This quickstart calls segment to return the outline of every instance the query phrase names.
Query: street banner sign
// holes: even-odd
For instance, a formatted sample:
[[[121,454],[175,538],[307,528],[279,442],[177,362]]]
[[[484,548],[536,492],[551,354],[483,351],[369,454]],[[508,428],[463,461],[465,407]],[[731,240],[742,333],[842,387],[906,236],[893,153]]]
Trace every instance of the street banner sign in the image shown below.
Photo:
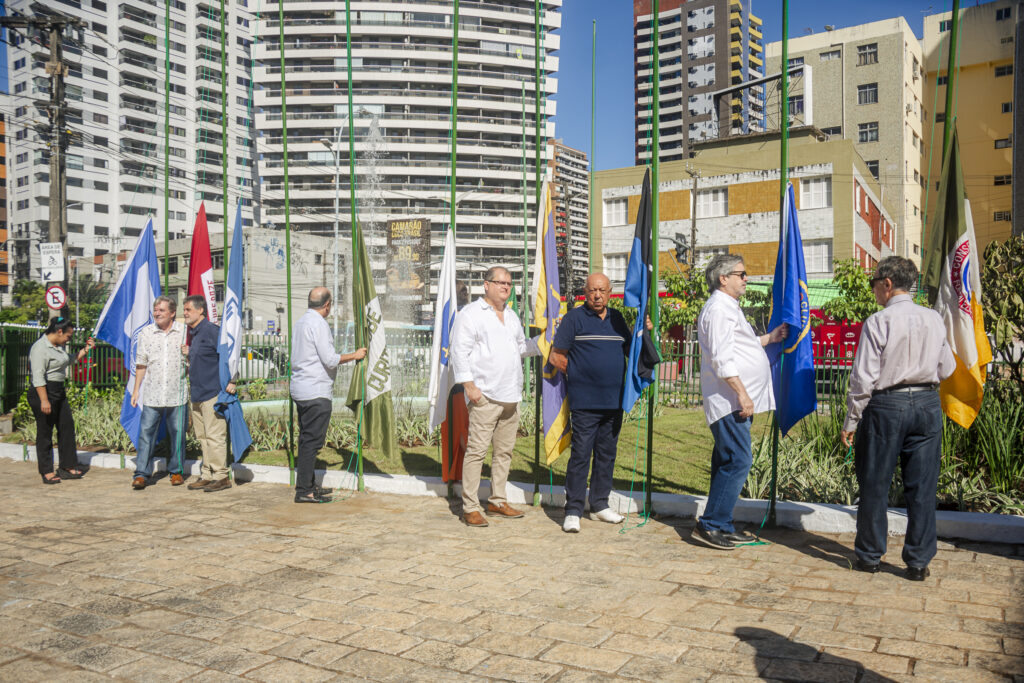
[[[43,283],[58,281],[63,281],[65,278],[63,248],[61,242],[54,242],[52,243],[43,243],[39,244],[41,261],[41,277]]]
[[[67,304],[67,297],[66,293],[62,287],[58,285],[53,285],[48,287],[45,294],[46,304],[51,309],[57,311],[61,310]]]

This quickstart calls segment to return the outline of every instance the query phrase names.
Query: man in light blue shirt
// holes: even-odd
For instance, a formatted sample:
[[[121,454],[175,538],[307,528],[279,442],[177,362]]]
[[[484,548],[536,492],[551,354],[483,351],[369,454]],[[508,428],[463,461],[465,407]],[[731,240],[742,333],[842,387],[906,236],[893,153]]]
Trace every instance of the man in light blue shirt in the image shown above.
[[[325,502],[322,491],[315,486],[314,472],[317,454],[324,444],[332,410],[332,390],[338,366],[343,363],[360,360],[366,356],[366,348],[361,348],[350,354],[339,354],[335,351],[330,328],[326,320],[330,313],[333,302],[330,291],[324,287],[316,287],[310,291],[307,302],[308,310],[294,326],[292,342],[290,394],[297,407],[300,431],[297,454],[295,503],[314,503]]]

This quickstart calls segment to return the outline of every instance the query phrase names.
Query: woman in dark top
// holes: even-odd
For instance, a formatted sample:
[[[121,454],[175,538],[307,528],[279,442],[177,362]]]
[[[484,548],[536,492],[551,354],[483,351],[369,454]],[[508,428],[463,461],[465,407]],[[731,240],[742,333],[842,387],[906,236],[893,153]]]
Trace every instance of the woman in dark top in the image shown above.
[[[66,347],[74,332],[74,325],[68,318],[56,317],[51,320],[42,337],[30,349],[30,385],[27,398],[36,420],[37,431],[36,446],[38,468],[44,484],[58,484],[63,479],[78,479],[85,475],[78,465],[74,423],[64,384],[70,360]],[[58,435],[59,468],[53,473],[52,434],[54,426]],[[86,346],[76,354],[78,363],[94,346],[94,340],[89,337]]]

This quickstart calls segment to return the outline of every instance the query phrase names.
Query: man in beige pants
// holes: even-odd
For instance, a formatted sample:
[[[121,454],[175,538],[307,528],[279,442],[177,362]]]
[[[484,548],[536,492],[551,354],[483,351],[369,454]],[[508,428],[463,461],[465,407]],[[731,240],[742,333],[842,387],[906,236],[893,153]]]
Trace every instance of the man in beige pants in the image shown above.
[[[469,411],[469,435],[463,467],[463,522],[469,526],[484,527],[489,524],[483,516],[478,494],[483,463],[489,444],[493,446],[491,469],[491,490],[486,509],[487,514],[507,518],[523,517],[523,513],[507,505],[506,485],[519,423],[519,406],[523,388],[522,358],[540,354],[536,342],[526,339],[519,319],[507,304],[511,293],[512,279],[508,269],[496,266],[488,269],[484,279],[484,296],[458,312],[452,332],[451,355],[455,383],[463,383]]]

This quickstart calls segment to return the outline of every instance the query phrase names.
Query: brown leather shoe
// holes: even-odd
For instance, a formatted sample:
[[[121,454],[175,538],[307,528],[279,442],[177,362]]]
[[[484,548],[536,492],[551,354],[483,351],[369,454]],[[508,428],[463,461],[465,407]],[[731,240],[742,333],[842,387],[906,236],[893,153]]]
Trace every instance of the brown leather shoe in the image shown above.
[[[462,520],[467,526],[476,527],[485,527],[489,526],[489,523],[479,511],[471,511],[463,515]]]
[[[208,492],[218,491],[231,488],[232,484],[228,477],[213,481],[202,490]]]
[[[137,476],[133,478],[132,484],[132,488],[136,490],[141,490],[147,487],[147,481],[145,477],[141,476]]]
[[[487,514],[493,516],[497,516],[507,518],[520,518],[524,516],[523,512],[515,509],[503,502],[499,505],[493,505],[488,503],[486,510]]]
[[[179,486],[184,483],[184,479],[182,474],[172,474],[170,477],[170,482],[172,486]]]
[[[201,478],[187,485],[187,490],[196,490],[203,489],[207,486],[214,482],[213,481]]]

